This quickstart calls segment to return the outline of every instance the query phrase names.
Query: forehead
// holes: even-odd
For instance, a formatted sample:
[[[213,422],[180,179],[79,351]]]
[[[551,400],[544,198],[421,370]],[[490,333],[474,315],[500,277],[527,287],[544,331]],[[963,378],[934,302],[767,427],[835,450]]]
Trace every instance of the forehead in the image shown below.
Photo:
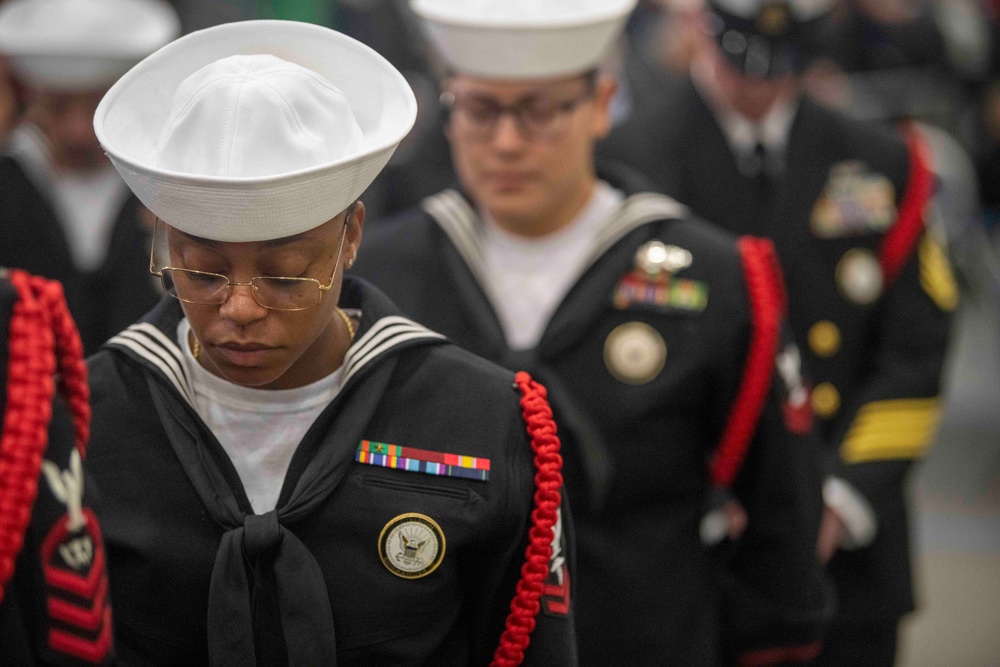
[[[168,224],[163,224],[169,240],[173,244],[195,245],[213,249],[226,254],[234,254],[251,255],[278,248],[308,249],[326,244],[330,239],[335,228],[334,219],[317,227],[298,234],[265,241],[225,242],[208,239],[184,232]]]
[[[451,90],[486,98],[504,101],[520,99],[531,97],[541,97],[568,92],[575,90],[586,77],[582,74],[565,77],[525,80],[506,80],[488,79],[462,74],[458,74],[449,79],[447,85]]]

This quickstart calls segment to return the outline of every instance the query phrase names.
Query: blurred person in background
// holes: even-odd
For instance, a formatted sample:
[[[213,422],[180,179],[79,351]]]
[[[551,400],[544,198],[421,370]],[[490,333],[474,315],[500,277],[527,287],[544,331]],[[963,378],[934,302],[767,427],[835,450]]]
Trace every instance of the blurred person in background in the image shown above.
[[[819,471],[794,382],[798,362],[780,351],[781,287],[769,242],[729,235],[695,220],[675,201],[653,193],[638,173],[605,169],[594,162],[593,145],[610,128],[614,79],[597,74],[635,2],[494,0],[462,4],[438,0],[412,4],[450,72],[441,85],[449,113],[446,130],[461,185],[426,198],[421,206],[369,227],[354,272],[384,289],[404,313],[477,354],[511,368],[526,368],[545,381],[564,441],[567,486],[577,529],[578,579],[566,579],[546,590],[575,598],[582,664],[713,666],[744,660],[756,664],[802,664],[817,653],[828,601],[814,550],[821,505]],[[729,489],[744,503],[749,519],[736,554],[739,601],[723,611],[716,605],[716,577],[699,535],[704,504],[710,488]],[[723,624],[728,635],[723,649],[718,631]]]
[[[914,607],[904,481],[933,438],[941,409],[940,378],[957,291],[939,229],[925,223],[934,186],[926,145],[918,131],[905,132],[857,121],[802,96],[799,77],[830,3],[710,0],[700,44],[685,91],[657,109],[643,109],[645,131],[611,135],[601,152],[646,169],[663,191],[678,198],[700,216],[735,232],[773,238],[785,272],[791,323],[820,432],[828,447],[824,493],[826,507],[816,554],[827,564],[837,587],[839,612],[819,665],[888,666],[895,661],[898,621]]]
[[[141,257],[150,240],[149,219],[104,154],[93,132],[93,113],[104,92],[128,67],[178,35],[179,25],[174,9],[160,0],[8,0],[0,5],[0,54],[11,69],[24,115],[11,133],[0,161],[0,226],[5,234],[0,249],[0,265],[20,268],[61,282],[88,354],[115,333],[149,309],[159,296]]]

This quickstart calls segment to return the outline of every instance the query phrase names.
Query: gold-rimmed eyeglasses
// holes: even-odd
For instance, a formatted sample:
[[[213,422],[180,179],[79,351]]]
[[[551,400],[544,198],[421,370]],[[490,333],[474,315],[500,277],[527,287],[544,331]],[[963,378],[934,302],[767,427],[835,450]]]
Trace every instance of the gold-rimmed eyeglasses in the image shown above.
[[[328,283],[324,285],[318,279],[303,277],[258,276],[244,282],[231,281],[227,275],[169,266],[156,269],[154,255],[156,243],[156,229],[159,219],[154,222],[154,238],[150,254],[150,272],[160,277],[164,292],[183,302],[200,305],[215,305],[225,303],[234,286],[249,286],[254,299],[261,306],[268,309],[284,311],[295,311],[308,309],[319,305],[325,293],[332,289],[346,238],[346,227],[354,207],[347,208],[345,219],[345,229],[342,235],[338,256]]]

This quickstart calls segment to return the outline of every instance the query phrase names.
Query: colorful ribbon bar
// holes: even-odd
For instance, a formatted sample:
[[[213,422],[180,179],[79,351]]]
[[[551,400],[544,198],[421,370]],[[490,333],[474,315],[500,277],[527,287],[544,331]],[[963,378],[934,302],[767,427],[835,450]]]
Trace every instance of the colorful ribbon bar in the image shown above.
[[[434,475],[456,477],[484,481],[489,481],[490,459],[420,449],[364,440],[357,447],[355,460],[359,463]]]
[[[668,274],[651,280],[642,271],[636,271],[620,279],[612,298],[614,307],[623,310],[635,305],[643,305],[669,309],[693,311],[703,311],[707,305],[708,287],[705,282],[672,277]]]

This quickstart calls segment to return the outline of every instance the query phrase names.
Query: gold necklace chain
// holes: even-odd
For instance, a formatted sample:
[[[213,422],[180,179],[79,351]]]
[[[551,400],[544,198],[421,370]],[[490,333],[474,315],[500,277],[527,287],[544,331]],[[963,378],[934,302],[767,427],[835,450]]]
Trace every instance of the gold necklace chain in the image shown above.
[[[353,324],[350,318],[345,311],[338,307],[336,311],[343,321],[347,330],[350,340],[353,341],[356,332]],[[192,354],[195,360],[199,359],[201,349],[200,344],[196,336],[191,331],[192,347]]]
[[[348,334],[351,341],[353,341],[355,334],[355,329],[353,324],[350,318],[346,313],[346,312],[339,307],[336,308],[337,312],[343,321],[347,329]]]

